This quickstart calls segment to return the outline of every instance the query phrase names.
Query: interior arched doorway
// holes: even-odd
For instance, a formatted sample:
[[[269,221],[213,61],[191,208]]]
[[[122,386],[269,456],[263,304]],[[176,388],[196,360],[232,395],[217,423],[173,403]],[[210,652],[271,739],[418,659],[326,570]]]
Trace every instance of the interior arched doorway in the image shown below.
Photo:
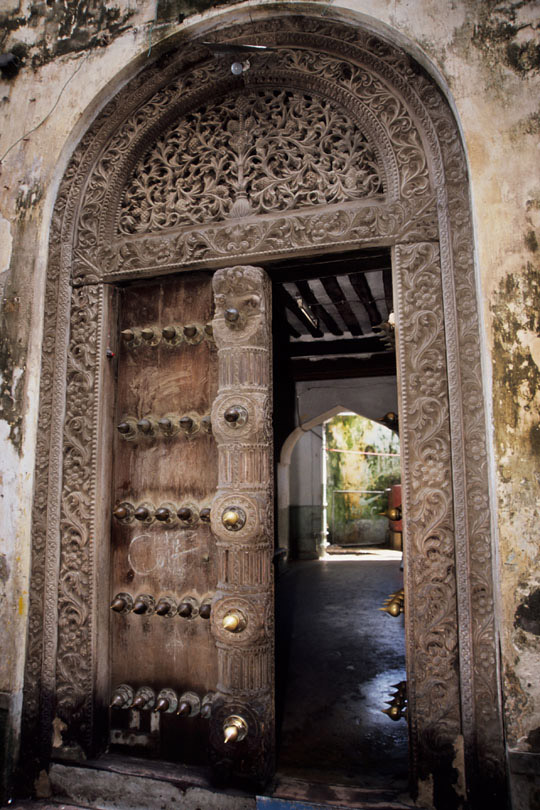
[[[65,729],[54,756],[78,758],[101,750],[109,700],[108,637],[108,593],[103,593],[102,567],[108,565],[108,474],[107,444],[111,434],[110,391],[113,381],[107,350],[115,289],[126,282],[198,270],[270,263],[279,258],[382,245],[392,248],[396,310],[404,498],[409,566],[406,572],[408,672],[413,774],[424,800],[446,807],[459,803],[461,794],[502,797],[503,762],[492,582],[486,442],[467,170],[458,128],[447,101],[432,78],[389,37],[328,14],[293,16],[269,5],[250,12],[243,21],[215,18],[203,39],[266,45],[273,49],[253,57],[239,78],[231,73],[228,57],[214,54],[201,40],[163,42],[158,57],[139,71],[104,108],[75,151],[58,195],[52,227],[42,367],[48,371],[41,393],[28,656],[25,693],[26,740],[40,739],[43,756],[49,755],[53,718]]]

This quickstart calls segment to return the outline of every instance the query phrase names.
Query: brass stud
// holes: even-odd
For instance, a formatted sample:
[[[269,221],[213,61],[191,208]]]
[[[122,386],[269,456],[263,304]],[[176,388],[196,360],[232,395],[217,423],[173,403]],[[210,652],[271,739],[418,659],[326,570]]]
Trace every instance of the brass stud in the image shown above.
[[[224,629],[231,633],[238,633],[245,629],[247,623],[244,614],[238,610],[231,610],[223,617],[222,624],[223,629]]]
[[[134,700],[132,704],[131,708],[139,710],[144,708],[147,702],[144,696],[142,695],[137,695]]]
[[[180,426],[182,430],[186,432],[190,432],[193,428],[194,422],[192,418],[188,416],[182,416],[179,421]]]
[[[130,433],[132,429],[130,424],[125,421],[121,421],[117,426],[117,431],[123,435],[129,434]]]
[[[149,509],[145,506],[140,506],[135,510],[134,515],[135,519],[142,521],[148,520],[150,516]]]
[[[119,520],[124,520],[128,515],[129,514],[127,508],[124,506],[120,505],[114,509],[113,514],[114,517]]]
[[[122,612],[127,604],[124,599],[117,596],[112,601],[110,606],[113,611],[118,612]]]
[[[248,725],[244,718],[238,715],[231,715],[223,722],[224,743],[235,742],[240,742],[247,736],[248,730]]]
[[[183,331],[185,337],[190,338],[194,338],[197,334],[197,329],[196,325],[192,324],[191,324],[184,326]]]
[[[210,508],[206,507],[200,510],[199,516],[201,521],[209,524],[211,516],[211,512]]]
[[[155,336],[155,333],[153,328],[149,327],[146,327],[141,330],[141,336],[145,341],[149,342],[153,340]]]
[[[157,702],[155,709],[154,707],[154,712],[156,713],[161,712],[165,712],[169,709],[170,703],[170,701],[166,698],[160,698]]]
[[[162,335],[165,340],[169,341],[173,341],[177,336],[177,332],[176,327],[172,326],[167,326],[162,329]]]
[[[155,609],[155,613],[160,616],[167,616],[172,617],[175,612],[175,605],[173,600],[168,597],[161,597],[158,601]]]
[[[210,337],[214,336],[213,335],[213,327],[212,323],[207,323],[205,326],[204,330],[206,334]]]
[[[239,531],[245,524],[246,520],[245,513],[238,507],[233,506],[223,512],[222,517],[222,522],[226,529],[230,531]]]
[[[155,515],[156,520],[164,522],[170,520],[171,516],[171,511],[166,507],[161,507],[156,510]]]
[[[152,424],[150,420],[146,418],[142,418],[137,422],[137,426],[140,432],[148,436],[152,431]]]
[[[209,619],[211,615],[211,602],[205,602],[200,605],[199,612],[199,616],[203,619]]]
[[[129,342],[133,341],[135,337],[135,333],[130,329],[126,329],[121,331],[121,335],[123,339],[127,342]]]
[[[177,515],[179,519],[185,522],[189,522],[192,518],[193,514],[192,510],[188,507],[183,507],[178,508]]]
[[[236,423],[240,417],[240,412],[238,408],[234,407],[230,407],[225,411],[224,416],[225,420],[230,423]]]
[[[206,720],[210,719],[212,711],[212,708],[211,703],[207,702],[209,703],[204,704],[201,709],[201,718]]]
[[[147,602],[143,599],[141,597],[137,597],[135,601],[133,609],[133,613],[141,615],[147,612],[149,607]]]
[[[133,688],[127,684],[121,684],[114,690],[111,702],[109,705],[110,708],[128,708],[131,704],[135,695]]]
[[[224,316],[227,321],[231,323],[238,321],[240,315],[239,311],[235,308],[232,307],[225,310]]]
[[[184,618],[190,618],[193,613],[193,606],[190,602],[186,601],[179,604],[178,609],[178,615]]]
[[[178,708],[177,715],[182,716],[188,716],[191,712],[191,706],[189,702],[185,701],[181,701]]]
[[[132,609],[133,605],[133,601],[130,595],[125,593],[118,593],[111,602],[110,607],[114,612],[123,613],[127,613]]]
[[[162,417],[164,418],[159,419],[158,424],[161,430],[165,433],[169,432],[172,430],[173,426],[172,420],[166,417]]]

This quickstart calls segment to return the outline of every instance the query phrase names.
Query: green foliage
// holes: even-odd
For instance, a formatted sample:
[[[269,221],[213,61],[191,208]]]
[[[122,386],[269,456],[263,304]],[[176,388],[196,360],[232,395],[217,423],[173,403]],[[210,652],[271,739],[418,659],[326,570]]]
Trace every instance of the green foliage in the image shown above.
[[[374,518],[387,509],[387,490],[391,485],[400,481],[399,440],[396,434],[385,426],[361,416],[340,414],[325,424],[327,452],[327,496],[331,509],[329,516],[331,530],[336,535],[336,529],[353,520]],[[361,494],[354,492],[339,492],[339,490],[362,490]]]

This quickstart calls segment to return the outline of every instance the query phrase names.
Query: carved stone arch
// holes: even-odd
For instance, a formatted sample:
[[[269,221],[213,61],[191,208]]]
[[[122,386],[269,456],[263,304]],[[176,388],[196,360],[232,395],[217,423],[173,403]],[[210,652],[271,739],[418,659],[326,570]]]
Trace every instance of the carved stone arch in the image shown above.
[[[58,194],[52,223],[46,296],[39,440],[37,450],[30,616],[24,711],[27,744],[40,738],[42,756],[49,755],[51,721],[56,712],[68,726],[63,739],[74,753],[95,751],[107,677],[106,665],[95,656],[104,611],[99,599],[104,521],[98,509],[103,450],[99,439],[108,430],[100,392],[109,384],[105,355],[105,321],[111,282],[204,267],[209,268],[379,245],[392,246],[396,297],[402,460],[405,484],[408,673],[412,767],[424,799],[444,807],[459,803],[454,770],[463,757],[465,787],[470,800],[488,796],[494,807],[503,800],[503,760],[493,596],[486,439],[467,165],[456,122],[442,91],[406,52],[363,26],[310,12],[301,18],[267,5],[249,21],[228,23],[227,14],[215,19],[211,38],[270,45],[276,50],[256,61],[240,81],[225,74],[223,65],[195,38],[178,50],[172,37],[170,50],[144,68],[105,106],[76,148]],[[139,162],[179,116],[190,114],[219,99],[262,91],[273,86],[334,101],[375,147],[385,194],[226,218],[137,234],[117,232],[117,216],[122,195]]]

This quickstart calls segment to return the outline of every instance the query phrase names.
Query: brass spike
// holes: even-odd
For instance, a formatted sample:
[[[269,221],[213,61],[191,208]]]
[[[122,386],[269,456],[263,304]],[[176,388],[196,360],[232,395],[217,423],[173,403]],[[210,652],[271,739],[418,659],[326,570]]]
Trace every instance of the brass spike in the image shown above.
[[[148,519],[150,515],[149,509],[144,506],[140,506],[135,510],[134,515],[135,518],[140,521],[144,521]]]
[[[111,601],[110,607],[113,611],[117,612],[121,612],[125,609],[126,605],[126,600],[118,595]]]
[[[239,733],[239,729],[235,726],[227,726],[224,730],[224,743],[234,742],[238,739]]]
[[[184,335],[188,338],[192,338],[196,336],[197,334],[197,329],[196,325],[192,324],[191,324],[184,326],[183,331]]]
[[[162,712],[166,712],[168,709],[170,705],[170,701],[166,698],[160,698],[157,703],[155,708],[153,709],[154,713]]]
[[[134,340],[135,335],[132,329],[125,329],[121,331],[121,335],[126,342],[130,342]]]
[[[171,515],[170,510],[166,507],[161,507],[156,510],[155,515],[156,520],[161,521],[166,521],[170,519]]]
[[[113,515],[116,519],[121,520],[125,519],[128,515],[128,511],[126,507],[123,506],[119,506],[114,509],[113,514]]]
[[[178,712],[177,710],[177,715],[184,716],[188,716],[191,712],[191,707],[190,703],[186,701],[182,701],[179,705]]]
[[[175,327],[171,325],[172,326],[167,326],[162,329],[162,335],[165,340],[170,341],[174,340],[177,334],[177,331]]]
[[[170,613],[173,606],[169,600],[164,598],[160,598],[157,604],[155,609],[155,613],[160,616],[165,616]]]
[[[155,335],[154,330],[152,327],[146,327],[141,330],[141,336],[144,340],[149,342],[153,340]]]
[[[148,611],[149,607],[148,603],[141,597],[137,597],[132,608],[132,612],[138,615],[142,615]]]

